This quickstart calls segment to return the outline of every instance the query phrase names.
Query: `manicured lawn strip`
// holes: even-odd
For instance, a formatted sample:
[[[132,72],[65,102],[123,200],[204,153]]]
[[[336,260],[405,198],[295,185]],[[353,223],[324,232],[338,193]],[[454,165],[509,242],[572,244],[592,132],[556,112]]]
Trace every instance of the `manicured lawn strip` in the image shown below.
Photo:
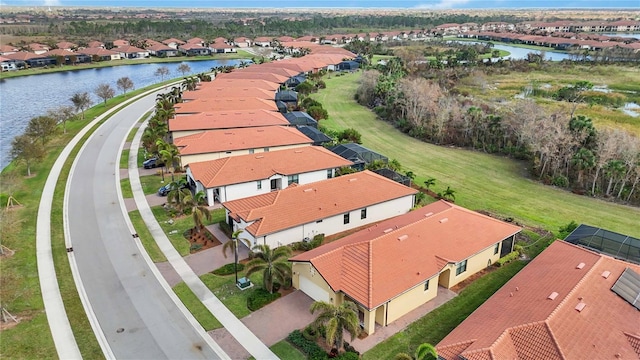
[[[120,169],[128,169],[128,161],[130,149],[125,149],[123,150],[122,151],[119,166]]]
[[[240,290],[235,284],[235,275],[220,276],[210,273],[199,276],[203,282],[230,311],[238,318],[242,318],[252,313],[247,307],[247,300],[250,294],[258,287],[262,287],[262,273],[260,272],[250,276],[250,280],[254,283],[254,287],[246,290]],[[239,272],[238,277],[243,277],[245,273]],[[234,260],[229,255],[229,263]]]
[[[410,137],[400,132],[390,124],[380,120],[368,109],[357,104],[353,98],[361,72],[357,72],[338,77],[325,78],[327,88],[311,96],[320,101],[329,114],[329,119],[320,121],[322,125],[335,130],[353,127],[362,134],[363,145],[401,163],[404,169],[413,171],[417,175],[415,182],[421,185],[429,176],[437,179],[434,191],[441,192],[448,186],[455,190],[456,203],[474,210],[486,210],[503,217],[513,217],[516,221],[554,231],[573,220],[636,237],[640,236],[640,227],[636,226],[640,215],[640,209],[573,194],[567,191],[544,185],[534,179],[528,178],[528,163],[474,151],[429,144]]]
[[[467,287],[456,297],[410,325],[404,330],[385,340],[363,354],[363,360],[374,359],[392,359],[397,353],[404,352],[412,355],[419,344],[428,343],[435,345],[440,341],[519,271],[525,266],[526,262],[515,261],[484,276],[475,281]]]
[[[286,340],[282,340],[269,348],[281,359],[292,360],[305,360],[306,358],[303,354],[292,345],[288,342]]]
[[[146,251],[154,263],[163,262],[168,261],[158,246],[143,220],[138,210],[135,210],[128,213],[136,232],[139,236],[141,242]]]
[[[145,195],[157,194],[159,188],[170,183],[171,177],[166,175],[163,183],[162,178],[159,172],[162,171],[158,168],[158,174],[152,175],[141,176],[140,180],[143,191]]]
[[[254,55],[243,50],[238,50],[237,53],[217,54],[210,56],[178,57],[163,58],[151,57],[143,60],[135,59],[126,59],[109,61],[93,62],[88,64],[66,65],[46,68],[33,68],[21,70],[4,72],[0,73],[0,78],[4,79],[9,78],[32,75],[70,71],[76,71],[86,69],[100,68],[127,65],[132,65],[152,63],[165,63],[189,61],[204,61],[221,60],[244,59],[251,59]]]
[[[183,282],[173,287],[173,290],[187,308],[206,331],[222,328],[222,324],[214,317],[204,305],[184,282]]]
[[[103,112],[120,104],[131,96],[150,90],[151,86],[130,93],[125,97],[119,96],[109,101],[106,107],[101,104],[85,111],[85,120],[67,121],[67,134],[60,132],[47,145],[46,157],[40,162],[31,165],[32,177],[26,178],[26,166],[21,163],[11,162],[0,174],[3,192],[11,195],[23,205],[11,211],[15,219],[12,224],[11,232],[20,235],[16,236],[7,236],[3,233],[2,244],[17,252],[12,257],[6,258],[0,262],[1,290],[2,305],[15,316],[24,318],[17,326],[3,331],[0,343],[0,358],[49,358],[55,356],[56,352],[48,325],[41,296],[36,264],[35,233],[38,207],[44,184],[52,166],[66,144],[88,123]],[[81,305],[69,267],[62,229],[62,207],[64,183],[73,159],[82,144],[79,144],[72,152],[66,163],[57,186],[53,204],[51,233],[52,237],[52,251],[60,289],[70,323],[83,358],[102,358],[101,351]]]
[[[138,168],[142,168],[143,166],[143,162],[146,160],[145,155],[143,149],[139,149],[137,157],[137,166]]]
[[[193,227],[193,219],[189,216],[182,216],[178,218],[171,218],[165,209],[161,206],[153,206],[151,209],[155,217],[174,247],[182,257],[190,254],[190,245],[188,240],[183,236],[183,232]],[[167,221],[172,220],[172,225]]]

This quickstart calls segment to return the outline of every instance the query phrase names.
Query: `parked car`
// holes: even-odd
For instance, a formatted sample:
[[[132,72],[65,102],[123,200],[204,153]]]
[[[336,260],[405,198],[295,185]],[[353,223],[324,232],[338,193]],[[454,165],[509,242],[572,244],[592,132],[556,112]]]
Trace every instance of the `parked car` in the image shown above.
[[[143,164],[144,169],[149,169],[153,168],[160,167],[164,166],[164,163],[159,159],[155,157],[154,157],[144,161]]]
[[[167,196],[168,194],[171,190],[171,183],[169,183],[159,188],[158,193],[159,196]],[[179,183],[179,188],[182,189],[188,188],[188,184],[185,182],[181,182],[183,183]]]

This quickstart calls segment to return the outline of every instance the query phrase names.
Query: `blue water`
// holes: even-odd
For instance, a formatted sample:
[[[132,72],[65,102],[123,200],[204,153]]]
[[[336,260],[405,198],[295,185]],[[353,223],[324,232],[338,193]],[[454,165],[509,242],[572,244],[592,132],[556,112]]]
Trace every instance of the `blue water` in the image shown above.
[[[27,76],[0,80],[0,169],[4,168],[10,161],[9,155],[12,139],[16,136],[22,134],[29,120],[34,117],[46,114],[47,110],[63,105],[72,105],[70,99],[72,95],[78,92],[88,92],[96,105],[102,101],[92,93],[99,84],[108,83],[119,93],[116,84],[117,80],[122,77],[129,77],[133,82],[136,89],[160,82],[161,78],[153,74],[159,67],[166,66],[171,71],[163,80],[184,76],[177,69],[182,62],[164,63],[127,65]],[[212,67],[237,65],[241,60],[213,60],[209,61],[187,61],[192,71],[186,76],[209,71]]]

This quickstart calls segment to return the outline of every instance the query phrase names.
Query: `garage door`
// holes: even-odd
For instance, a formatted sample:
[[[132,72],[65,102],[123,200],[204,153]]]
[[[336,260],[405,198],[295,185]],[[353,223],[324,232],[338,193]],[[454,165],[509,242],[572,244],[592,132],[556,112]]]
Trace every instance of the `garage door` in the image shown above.
[[[304,276],[300,276],[299,280],[300,284],[300,289],[313,299],[317,301],[322,301],[329,302],[330,298],[328,293],[320,287]]]

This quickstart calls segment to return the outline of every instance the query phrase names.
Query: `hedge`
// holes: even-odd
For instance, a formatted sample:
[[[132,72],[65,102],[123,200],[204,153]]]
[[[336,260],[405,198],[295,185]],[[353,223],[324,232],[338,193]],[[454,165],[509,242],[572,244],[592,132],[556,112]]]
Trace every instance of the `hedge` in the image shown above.
[[[212,273],[216,275],[223,276],[235,274],[234,262],[223,266],[217,269],[212,271]],[[244,270],[244,264],[238,262],[237,267],[237,271],[241,271]]]
[[[281,296],[280,292],[276,292],[272,294],[266,290],[262,288],[257,288],[248,296],[247,301],[247,306],[250,311],[255,311],[272,302]]]
[[[323,360],[328,359],[327,353],[318,345],[313,341],[308,340],[305,338],[300,330],[295,330],[288,335],[287,339],[290,343],[304,354],[306,355],[309,360]]]
[[[519,257],[519,253],[518,251],[514,251],[508,254],[496,261],[496,266],[500,267],[518,258]]]

